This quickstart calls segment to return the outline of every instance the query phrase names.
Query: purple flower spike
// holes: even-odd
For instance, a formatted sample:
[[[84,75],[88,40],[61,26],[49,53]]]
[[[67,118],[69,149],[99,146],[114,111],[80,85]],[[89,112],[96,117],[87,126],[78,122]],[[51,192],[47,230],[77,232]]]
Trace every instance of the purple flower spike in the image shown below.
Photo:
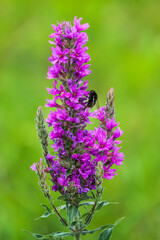
[[[71,193],[80,194],[84,194],[91,190],[96,189],[97,170],[97,166],[102,165],[102,178],[111,179],[116,175],[116,169],[111,168],[122,164],[124,156],[120,149],[122,148],[117,146],[121,143],[118,139],[123,133],[118,126],[114,116],[114,104],[113,106],[114,93],[113,89],[109,91],[106,106],[98,109],[91,113],[88,107],[89,93],[87,89],[88,82],[82,78],[91,73],[89,61],[90,57],[87,52],[88,48],[84,46],[88,40],[88,35],[84,32],[90,25],[87,23],[81,25],[82,18],[78,19],[75,16],[73,27],[70,22],[65,21],[56,25],[52,25],[54,32],[50,35],[52,47],[51,48],[52,53],[49,59],[51,65],[48,70],[47,79],[55,79],[52,84],[52,88],[47,88],[49,94],[52,98],[47,100],[46,107],[50,107],[51,109],[46,122],[51,129],[49,136],[53,153],[45,156],[48,165],[44,168],[50,175],[53,191],[59,191],[62,195]],[[89,119],[92,117],[99,120],[99,127],[92,130],[87,130],[87,125],[91,123]],[[33,164],[30,169],[37,172],[37,165]]]

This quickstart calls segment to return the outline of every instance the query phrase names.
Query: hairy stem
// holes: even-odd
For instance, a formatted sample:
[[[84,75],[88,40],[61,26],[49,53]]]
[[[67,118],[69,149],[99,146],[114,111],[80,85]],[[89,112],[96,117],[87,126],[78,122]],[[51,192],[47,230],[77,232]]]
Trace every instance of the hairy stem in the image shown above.
[[[79,235],[81,235],[79,231],[79,211],[77,211],[77,215],[75,219],[77,222],[75,226],[75,230],[76,232],[75,236],[75,240],[80,240],[81,238],[81,236]]]

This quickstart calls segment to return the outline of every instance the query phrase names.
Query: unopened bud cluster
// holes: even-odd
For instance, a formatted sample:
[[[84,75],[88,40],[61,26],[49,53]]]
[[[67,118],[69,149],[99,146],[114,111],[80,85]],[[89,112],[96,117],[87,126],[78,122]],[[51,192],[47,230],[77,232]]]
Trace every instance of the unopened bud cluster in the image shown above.
[[[102,183],[103,185],[103,174],[104,176],[103,168],[103,164],[102,162],[98,162],[96,168],[96,199],[100,200],[101,197],[103,192]]]
[[[114,90],[115,89],[111,88],[108,93],[107,96],[105,110],[106,114],[106,118],[110,119],[109,120],[113,118],[115,118],[115,114],[114,101]]]
[[[42,108],[40,105],[38,109],[37,109],[35,121],[36,121],[36,126],[37,134],[43,150],[43,154],[46,159],[46,155],[47,156],[49,152],[48,151],[48,135],[45,124],[43,114]]]

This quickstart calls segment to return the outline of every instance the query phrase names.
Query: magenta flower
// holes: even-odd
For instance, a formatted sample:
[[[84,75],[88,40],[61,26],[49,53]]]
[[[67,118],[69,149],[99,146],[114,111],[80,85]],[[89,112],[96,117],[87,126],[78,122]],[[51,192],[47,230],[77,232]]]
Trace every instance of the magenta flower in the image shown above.
[[[81,79],[82,78],[90,74],[91,72],[92,71],[88,69],[90,65],[91,64],[87,64],[83,65],[85,63],[84,60],[80,60],[82,61],[77,62],[77,66],[75,68],[77,74],[80,75]]]
[[[77,17],[75,17],[74,20],[74,25],[73,29],[74,27],[77,31],[78,32],[86,30],[89,26],[89,25],[90,24],[86,23],[82,25],[80,23],[83,18],[77,19]]]
[[[116,123],[115,118],[113,118],[109,120],[106,120],[106,126],[109,131],[110,131],[114,128],[120,124],[118,123]]]
[[[67,63],[67,58],[68,60],[67,54],[69,53],[69,49],[65,49],[63,52],[63,49],[58,46],[56,48],[52,47],[52,57],[49,58],[49,61],[54,65],[56,63],[60,63],[58,64],[62,63],[60,62]]]
[[[64,71],[65,71],[63,67],[62,66],[58,64],[54,64],[54,66],[50,67],[49,66],[49,70],[47,74],[47,78],[50,79],[57,78],[59,75],[60,74]]]
[[[38,163],[33,163],[33,164],[30,168],[32,169],[30,170],[37,171],[37,166],[35,165],[38,165],[40,167],[42,163],[42,158],[40,158],[40,162]]]
[[[98,109],[100,110],[95,110],[93,114],[92,112],[92,117],[93,117],[97,118],[100,122],[104,123],[105,121],[105,114],[106,116],[105,110],[105,106],[104,108],[103,106]]]
[[[85,63],[90,61],[90,57],[88,53],[87,55],[86,51],[89,49],[86,47],[82,48],[83,45],[80,43],[78,43],[75,49],[74,48],[71,54],[70,52],[70,57],[71,57],[73,61],[77,60],[85,62]]]
[[[110,180],[115,176],[113,175],[117,175],[117,173],[115,173],[116,169],[111,169],[108,167],[104,166],[104,178],[105,178],[109,180]]]
[[[119,127],[114,131],[113,138],[114,139],[119,138],[123,133],[123,132]]]

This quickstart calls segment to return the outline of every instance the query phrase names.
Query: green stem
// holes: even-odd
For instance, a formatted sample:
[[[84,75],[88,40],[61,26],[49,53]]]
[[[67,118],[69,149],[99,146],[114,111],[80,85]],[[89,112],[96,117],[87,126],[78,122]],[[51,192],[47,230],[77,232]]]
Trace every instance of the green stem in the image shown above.
[[[81,234],[79,232],[79,211],[77,211],[77,215],[75,219],[77,222],[75,226],[75,230],[76,232],[75,236],[75,240],[81,240],[81,235],[80,237]]]

